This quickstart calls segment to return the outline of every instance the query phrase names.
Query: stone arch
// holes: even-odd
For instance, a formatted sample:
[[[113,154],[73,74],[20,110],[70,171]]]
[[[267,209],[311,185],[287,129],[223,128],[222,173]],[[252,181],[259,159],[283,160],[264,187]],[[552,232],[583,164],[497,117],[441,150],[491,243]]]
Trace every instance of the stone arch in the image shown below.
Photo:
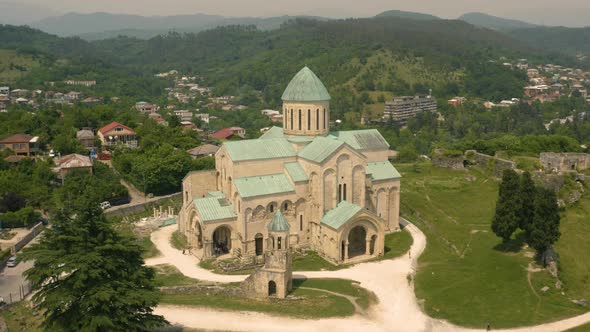
[[[362,165],[358,165],[353,168],[352,175],[352,202],[360,206],[364,206],[365,201],[364,196],[364,190],[366,183],[366,176],[365,169]]]
[[[276,281],[270,280],[268,283],[268,296],[276,296],[277,294],[277,286],[275,282]]]
[[[375,251],[375,247],[377,239],[377,235],[372,235],[370,241],[370,247],[369,251],[370,255],[374,255]]]
[[[267,209],[266,207],[268,213],[271,214],[276,213],[278,209],[277,204],[277,203],[273,201],[269,203],[268,202]]]
[[[196,210],[192,210],[189,215],[189,227],[188,225],[189,233],[189,244],[194,247],[202,248],[203,244],[202,233],[202,228],[200,223],[198,217]]]
[[[216,255],[221,255],[226,254],[231,252],[231,248],[232,244],[231,238],[232,232],[230,226],[226,225],[221,225],[214,230],[212,234],[212,238],[213,252]]]
[[[251,221],[253,222],[265,220],[267,215],[266,210],[266,208],[261,205],[258,205],[253,211]]]
[[[324,191],[323,200],[323,208],[324,212],[335,208],[337,185],[336,172],[332,169],[327,169],[323,175],[323,193]]]
[[[349,259],[358,256],[365,255],[367,251],[366,245],[367,243],[367,232],[366,228],[362,225],[355,225],[349,232],[347,237],[348,243],[348,255]]]
[[[376,214],[380,217],[386,219],[387,217],[387,191],[383,188],[382,188],[377,191],[376,196]]]
[[[295,211],[293,202],[289,200],[285,200],[281,203],[280,208],[280,210],[285,214],[293,214]]]
[[[249,222],[252,221],[253,213],[251,208],[247,208],[244,213],[244,218],[245,222]]]

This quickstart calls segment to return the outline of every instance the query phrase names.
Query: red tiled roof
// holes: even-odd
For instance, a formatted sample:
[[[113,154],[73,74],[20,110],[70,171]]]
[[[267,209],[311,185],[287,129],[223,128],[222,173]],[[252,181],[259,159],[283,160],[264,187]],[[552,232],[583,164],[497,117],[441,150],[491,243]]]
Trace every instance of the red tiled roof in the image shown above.
[[[132,131],[134,130],[129,127],[124,125],[117,122],[113,122],[109,124],[98,130],[103,134],[105,134],[117,127],[121,127],[128,130],[134,132]]]
[[[0,143],[6,144],[13,143],[26,143],[30,142],[33,137],[33,136],[26,134],[16,134],[11,136],[7,137],[0,141]]]
[[[224,128],[212,134],[211,135],[212,138],[221,139],[225,139],[231,137],[234,133],[234,131],[230,128]]]
[[[11,155],[5,158],[4,159],[4,160],[10,163],[16,163],[21,161],[21,160],[29,158],[30,157],[25,156],[15,155]]]

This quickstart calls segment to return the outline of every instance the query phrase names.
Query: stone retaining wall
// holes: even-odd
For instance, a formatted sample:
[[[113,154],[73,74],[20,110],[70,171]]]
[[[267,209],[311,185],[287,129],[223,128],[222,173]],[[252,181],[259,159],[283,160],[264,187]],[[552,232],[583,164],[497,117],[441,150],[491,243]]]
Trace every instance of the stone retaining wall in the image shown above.
[[[467,161],[471,163],[488,169],[493,172],[497,177],[502,176],[503,170],[509,169],[516,170],[516,163],[512,161],[499,158],[480,153],[475,150],[467,150],[465,153],[465,157]]]

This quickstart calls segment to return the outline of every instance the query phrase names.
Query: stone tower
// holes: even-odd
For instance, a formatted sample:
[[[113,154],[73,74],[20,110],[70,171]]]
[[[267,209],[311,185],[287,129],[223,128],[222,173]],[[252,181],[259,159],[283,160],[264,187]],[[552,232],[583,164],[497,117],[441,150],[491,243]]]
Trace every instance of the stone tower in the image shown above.
[[[269,242],[267,245],[268,250],[265,254],[265,263],[263,267],[250,276],[242,283],[242,287],[248,295],[252,296],[261,297],[275,296],[278,298],[285,298],[292,289],[292,259],[289,246],[289,225],[286,219],[279,210],[273,217],[268,226]]]
[[[326,88],[320,80],[308,67],[305,67],[296,74],[287,87],[282,96],[283,104],[283,130],[285,135],[310,136],[314,136],[327,135],[329,131],[330,115],[330,96]]]

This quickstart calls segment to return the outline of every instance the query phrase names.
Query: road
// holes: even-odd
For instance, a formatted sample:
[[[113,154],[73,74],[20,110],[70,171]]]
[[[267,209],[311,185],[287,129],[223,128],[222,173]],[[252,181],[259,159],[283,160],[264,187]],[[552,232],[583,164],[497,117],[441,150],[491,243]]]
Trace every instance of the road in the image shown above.
[[[0,273],[0,295],[4,300],[5,302],[10,303],[10,294],[12,294],[12,300],[15,301],[20,300],[20,287],[26,283],[27,283],[25,279],[22,274],[28,269],[34,265],[32,261],[27,262],[20,262],[17,266],[12,268],[6,267],[3,272]]]

